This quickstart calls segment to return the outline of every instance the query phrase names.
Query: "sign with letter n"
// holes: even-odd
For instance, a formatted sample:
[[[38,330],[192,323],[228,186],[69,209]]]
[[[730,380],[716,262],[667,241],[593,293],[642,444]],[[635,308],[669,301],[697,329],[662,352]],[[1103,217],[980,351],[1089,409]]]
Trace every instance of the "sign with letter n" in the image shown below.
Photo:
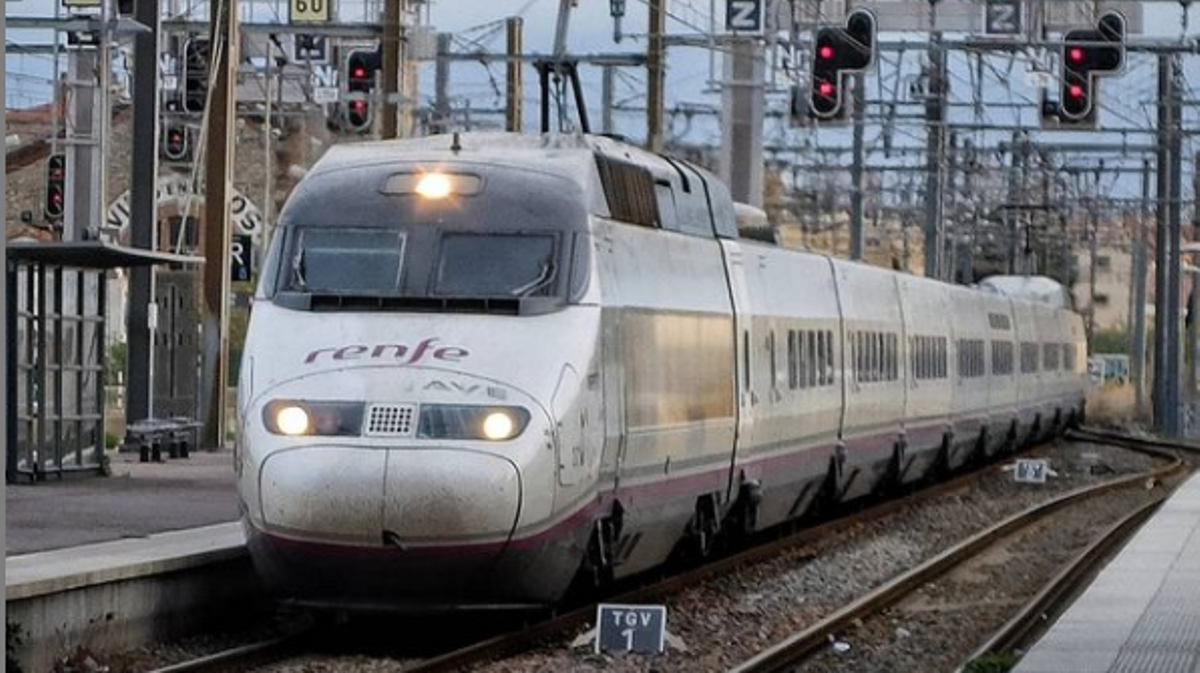
[[[761,33],[763,29],[763,0],[727,0],[726,30],[730,32],[745,33]]]
[[[598,604],[597,609],[597,623],[595,645],[595,650],[598,654],[603,651],[616,651],[650,653],[662,653],[665,647],[666,621],[666,607],[659,605],[636,605]]]

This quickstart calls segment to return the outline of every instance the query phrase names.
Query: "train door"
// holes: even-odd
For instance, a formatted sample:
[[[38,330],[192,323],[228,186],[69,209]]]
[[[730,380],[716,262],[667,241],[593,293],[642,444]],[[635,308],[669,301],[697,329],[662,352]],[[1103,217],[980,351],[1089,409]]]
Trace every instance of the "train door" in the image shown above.
[[[602,221],[597,223],[595,229],[597,244],[597,267],[602,293],[601,341],[603,405],[604,437],[600,470],[600,488],[602,493],[606,490],[612,490],[614,497],[619,486],[621,469],[625,453],[625,386],[621,335],[623,311],[619,281],[614,262],[614,243],[611,229],[613,225]]]
[[[731,482],[736,476],[740,453],[756,444],[755,429],[758,406],[767,390],[764,386],[767,382],[758,381],[753,368],[753,355],[758,336],[753,319],[753,307],[746,264],[753,262],[754,251],[749,251],[737,241],[723,240],[722,244],[735,316],[734,322],[736,359],[735,372],[737,380],[737,433],[733,452],[730,489],[736,486]]]

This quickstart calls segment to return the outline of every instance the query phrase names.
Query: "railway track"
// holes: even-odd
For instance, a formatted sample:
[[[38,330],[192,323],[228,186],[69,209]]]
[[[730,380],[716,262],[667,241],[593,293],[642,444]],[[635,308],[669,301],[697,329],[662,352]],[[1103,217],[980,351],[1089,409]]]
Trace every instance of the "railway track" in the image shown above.
[[[829,635],[894,603],[932,578],[938,577],[997,539],[1023,529],[1065,507],[1151,478],[1160,479],[1183,468],[1183,461],[1156,442],[1108,433],[1091,431],[1074,433],[1079,440],[1114,444],[1163,459],[1167,464],[1150,470],[1074,491],[1008,518],[893,581],[745,663],[736,670],[755,671],[778,670],[791,666],[828,641]],[[704,581],[880,519],[900,507],[930,501],[963,488],[989,468],[990,464],[900,498],[893,498],[830,521],[782,537],[686,571],[602,599],[607,602],[648,603]],[[409,673],[457,670],[520,653],[545,640],[580,630],[595,618],[595,602],[439,655],[405,664],[399,669]],[[1023,620],[1016,618],[980,652],[1005,649],[1029,632],[1029,624],[1087,574],[1083,561],[1097,559],[1154,509],[1149,505],[1126,518],[1079,558],[1078,568],[1065,570],[1059,588],[1047,587],[1039,594],[1038,603],[1026,607]],[[247,670],[304,653],[306,631],[159,669],[155,673],[225,670]],[[1166,445],[1172,449],[1196,450],[1185,445]]]
[[[1180,450],[1195,451],[1194,447],[1093,431],[1076,431],[1071,437],[1087,441],[1111,443],[1164,458],[1166,464],[1149,471],[1116,479],[1097,485],[1078,489],[1018,513],[982,531],[896,578],[834,613],[731,669],[735,673],[761,673],[789,670],[798,666],[840,634],[858,626],[922,588],[946,577],[953,571],[1002,540],[1012,539],[1060,511],[1119,489],[1137,486],[1149,479],[1161,480],[1184,470],[1185,462],[1162,446]],[[1025,640],[1065,598],[1089,576],[1092,569],[1135,530],[1168,496],[1164,492],[1138,507],[1107,529],[1090,545],[1075,557],[984,645],[970,659],[1011,650]]]

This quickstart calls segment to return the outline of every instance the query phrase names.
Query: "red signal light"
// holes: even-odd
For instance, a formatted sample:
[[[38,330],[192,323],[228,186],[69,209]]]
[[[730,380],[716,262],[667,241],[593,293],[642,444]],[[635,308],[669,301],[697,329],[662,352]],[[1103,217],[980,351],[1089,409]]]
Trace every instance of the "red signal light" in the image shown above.
[[[829,45],[822,45],[818,50],[818,54],[820,58],[827,60],[831,59],[835,56],[835,51],[833,47]]]
[[[359,66],[355,66],[352,71],[352,77],[357,78],[364,78],[366,75],[366,68]]]
[[[1068,59],[1073,63],[1082,63],[1085,57],[1085,53],[1083,49],[1078,47],[1073,47],[1068,50]]]
[[[818,84],[818,93],[823,96],[830,97],[835,93],[835,87],[833,83],[825,81],[823,81]]]
[[[1070,96],[1077,99],[1084,97],[1084,91],[1082,85],[1074,84],[1070,86],[1068,91]]]

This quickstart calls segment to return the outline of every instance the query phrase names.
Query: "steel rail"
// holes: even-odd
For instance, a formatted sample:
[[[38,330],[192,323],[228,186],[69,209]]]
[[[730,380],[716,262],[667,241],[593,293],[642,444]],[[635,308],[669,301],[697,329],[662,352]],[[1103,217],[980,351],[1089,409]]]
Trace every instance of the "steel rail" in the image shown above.
[[[1166,499],[1167,495],[1163,494],[1138,508],[1108,528],[1053,578],[1023,607],[1021,611],[1006,623],[983,645],[976,650],[966,661],[970,661],[989,654],[1010,651],[1029,640],[1030,635],[1040,626],[1045,624],[1047,615],[1060,613],[1059,609],[1072,593],[1081,586],[1103,559],[1108,558]]]
[[[159,668],[153,670],[149,673],[199,673],[209,671],[227,671],[234,667],[242,667],[278,661],[298,652],[301,638],[312,631],[312,626],[297,632],[263,640]]]
[[[1132,485],[1149,478],[1160,478],[1181,469],[1185,463],[1175,455],[1156,447],[1124,447],[1168,459],[1168,463],[1156,468],[1091,486],[1079,488],[1041,504],[1030,507],[963,541],[913,569],[893,579],[815,624],[763,651],[732,669],[730,673],[759,673],[784,670],[794,666],[828,641],[829,637],[849,627],[853,622],[878,613],[919,588],[944,575],[996,542],[1026,528],[1070,504],[1089,499],[1116,489]]]
[[[1200,445],[1187,443],[1166,438],[1137,436],[1094,428],[1069,429],[1066,435],[1067,439],[1076,438],[1080,440],[1114,444],[1129,448],[1133,445],[1140,447],[1160,450],[1165,448],[1192,453],[1200,453]]]

